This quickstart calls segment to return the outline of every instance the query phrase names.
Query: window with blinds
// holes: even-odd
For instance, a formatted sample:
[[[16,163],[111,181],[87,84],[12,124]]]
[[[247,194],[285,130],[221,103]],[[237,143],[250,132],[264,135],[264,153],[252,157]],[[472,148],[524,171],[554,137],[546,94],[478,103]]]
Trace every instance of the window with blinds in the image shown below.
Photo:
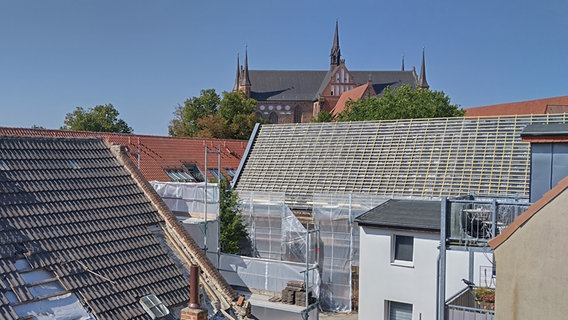
[[[388,315],[387,319],[392,320],[412,320],[412,311],[413,307],[412,304],[400,303],[401,302],[388,301]]]

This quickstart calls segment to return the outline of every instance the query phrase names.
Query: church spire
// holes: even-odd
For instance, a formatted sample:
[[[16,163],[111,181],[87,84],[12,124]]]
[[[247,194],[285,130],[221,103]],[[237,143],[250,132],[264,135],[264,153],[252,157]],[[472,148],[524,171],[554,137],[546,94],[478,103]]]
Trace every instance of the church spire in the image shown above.
[[[424,48],[423,47],[422,56],[422,63],[421,67],[420,76],[418,83],[418,87],[421,89],[427,89],[430,87],[429,86],[426,79],[426,75],[425,58]]]
[[[239,54],[237,51],[237,56],[236,73],[235,83],[234,86],[233,91],[237,91],[239,90],[240,80],[240,67]]]
[[[402,56],[402,62],[401,71],[405,71],[405,67],[404,54]]]
[[[334,68],[335,66],[339,66],[341,61],[341,56],[339,44],[338,25],[338,20],[336,19],[335,31],[333,40],[333,44],[331,49],[330,58],[330,68]]]
[[[248,45],[245,50],[245,60],[240,77],[240,82],[239,89],[244,92],[247,96],[250,96],[251,88],[251,82],[249,77],[248,58]]]

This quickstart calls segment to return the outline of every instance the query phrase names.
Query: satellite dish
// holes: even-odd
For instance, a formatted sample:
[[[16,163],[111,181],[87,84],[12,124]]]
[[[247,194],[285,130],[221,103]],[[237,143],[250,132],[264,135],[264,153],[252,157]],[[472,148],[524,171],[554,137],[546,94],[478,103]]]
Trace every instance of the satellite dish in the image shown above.
[[[160,318],[169,315],[170,311],[168,309],[159,299],[155,294],[151,294],[140,298],[139,302],[147,313],[154,319]]]

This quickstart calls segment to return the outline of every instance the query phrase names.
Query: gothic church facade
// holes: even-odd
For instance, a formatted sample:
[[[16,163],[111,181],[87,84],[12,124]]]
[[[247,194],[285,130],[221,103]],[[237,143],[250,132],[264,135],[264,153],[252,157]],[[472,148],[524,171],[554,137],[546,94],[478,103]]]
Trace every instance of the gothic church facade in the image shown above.
[[[387,86],[392,88],[407,84],[419,88],[429,88],[426,78],[424,55],[423,51],[420,77],[413,68],[409,71],[404,70],[404,60],[400,71],[350,71],[341,57],[339,42],[338,24],[336,20],[335,29],[330,57],[330,66],[328,70],[316,71],[249,70],[248,63],[248,52],[245,52],[245,58],[244,65],[241,65],[238,57],[235,83],[233,91],[241,91],[257,101],[256,112],[258,117],[268,120],[272,123],[307,123],[321,111],[332,111],[343,94],[362,86],[372,86],[371,93],[380,95]]]

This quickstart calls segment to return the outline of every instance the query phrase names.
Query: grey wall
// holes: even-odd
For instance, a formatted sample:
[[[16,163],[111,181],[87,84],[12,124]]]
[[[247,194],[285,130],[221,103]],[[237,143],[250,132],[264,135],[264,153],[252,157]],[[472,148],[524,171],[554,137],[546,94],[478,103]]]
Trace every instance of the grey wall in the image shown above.
[[[568,143],[533,143],[531,146],[531,179],[530,202],[534,202],[541,198],[543,194],[552,188],[561,180],[568,175]]]

